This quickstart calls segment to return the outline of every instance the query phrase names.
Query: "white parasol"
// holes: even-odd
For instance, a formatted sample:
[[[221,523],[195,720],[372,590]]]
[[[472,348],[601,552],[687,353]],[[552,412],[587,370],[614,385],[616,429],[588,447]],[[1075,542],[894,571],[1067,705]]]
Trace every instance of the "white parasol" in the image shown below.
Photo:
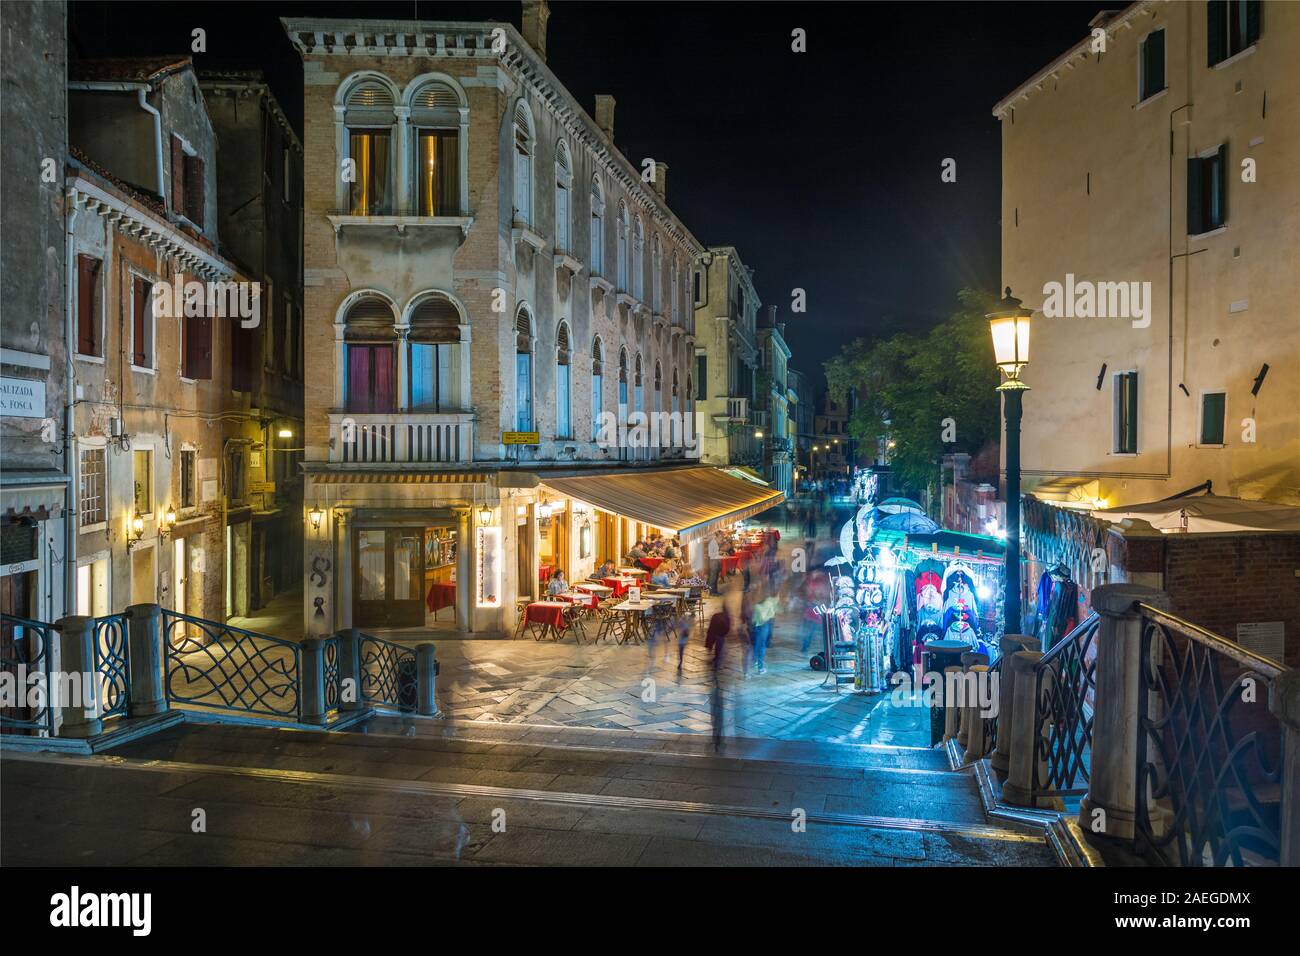
[[[1112,521],[1127,519],[1143,519],[1157,529],[1168,532],[1226,532],[1247,531],[1300,532],[1300,507],[1259,500],[1206,494],[1090,511],[1093,516]]]

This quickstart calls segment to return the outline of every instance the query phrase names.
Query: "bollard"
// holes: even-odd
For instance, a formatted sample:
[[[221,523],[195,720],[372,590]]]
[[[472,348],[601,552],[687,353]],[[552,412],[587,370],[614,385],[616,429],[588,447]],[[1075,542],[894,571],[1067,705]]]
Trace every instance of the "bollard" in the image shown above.
[[[364,709],[365,703],[362,697],[361,645],[361,632],[354,628],[339,630],[336,635],[339,642],[339,673],[340,681],[339,710],[344,711],[354,711]]]
[[[1168,595],[1155,588],[1127,583],[1100,586],[1091,593],[1091,605],[1101,618],[1097,636],[1094,721],[1088,793],[1081,801],[1078,824],[1086,834],[1126,841],[1135,838],[1139,696],[1142,683],[1142,618],[1134,608],[1138,601],[1165,611],[1172,607]]]
[[[1010,670],[1015,685],[1010,724],[1000,722],[999,745],[1005,735],[1009,740],[1009,764],[1007,780],[1002,784],[1001,801],[1014,806],[1033,807],[1033,769],[1036,758],[1035,741],[1039,731],[1037,724],[1035,667],[1043,655],[1035,651],[1019,651],[1009,658],[1004,658],[1003,672]]]
[[[436,658],[436,645],[432,643],[417,644],[417,676],[418,680],[417,697],[417,712],[424,716],[439,716],[436,700],[436,681],[438,669]]]
[[[963,763],[970,763],[983,757],[987,750],[987,740],[984,714],[980,699],[979,688],[987,684],[990,667],[986,664],[973,664],[969,671],[976,676],[975,686],[977,691],[974,701],[968,698],[965,710],[967,714],[968,728],[966,748],[963,755]]]
[[[299,718],[302,723],[321,724],[326,723],[326,708],[324,678],[324,641],[318,637],[310,637],[303,640],[301,646],[300,676]]]
[[[1009,768],[1010,742],[1010,729],[1014,704],[1014,676],[1009,665],[1009,658],[1019,651],[1038,651],[1040,647],[1038,638],[1029,635],[1005,634],[1001,642],[1001,658],[1003,662],[1000,669],[998,712],[998,731],[996,748],[990,757],[990,765],[997,773],[1006,774]]]
[[[60,736],[82,738],[93,737],[102,732],[99,679],[94,654],[94,618],[83,616],[68,616],[60,619],[54,627],[60,636],[60,668],[51,674],[51,685],[46,688],[49,706],[61,714]]]
[[[166,672],[161,621],[162,609],[158,604],[135,604],[127,609],[129,653],[129,693],[128,712],[131,717],[143,717],[167,712],[169,708],[166,692]]]

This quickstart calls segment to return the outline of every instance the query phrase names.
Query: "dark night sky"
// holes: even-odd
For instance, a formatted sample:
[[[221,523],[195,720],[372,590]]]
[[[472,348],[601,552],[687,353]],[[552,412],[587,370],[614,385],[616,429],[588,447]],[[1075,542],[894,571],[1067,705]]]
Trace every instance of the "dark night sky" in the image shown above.
[[[636,166],[647,155],[669,164],[669,204],[703,243],[735,245],[752,269],[761,300],[778,305],[794,355],[791,365],[812,374],[815,388],[822,387],[821,363],[852,338],[900,328],[925,328],[949,313],[963,284],[995,289],[999,282],[1000,138],[992,104],[1087,34],[1087,22],[1106,5],[1098,2],[972,3],[699,3],[563,2],[551,2],[547,63],[589,113],[597,92],[616,96],[616,143]],[[278,23],[279,16],[510,21],[519,27],[519,3],[366,2],[72,3],[71,56],[188,52],[193,27],[207,29],[208,53],[195,56],[199,67],[261,67],[293,123],[301,124],[301,64]],[[790,315],[791,289],[807,291],[808,312]],[[944,157],[957,159],[957,183],[939,181]],[[807,30],[807,53],[791,53],[791,30]]]

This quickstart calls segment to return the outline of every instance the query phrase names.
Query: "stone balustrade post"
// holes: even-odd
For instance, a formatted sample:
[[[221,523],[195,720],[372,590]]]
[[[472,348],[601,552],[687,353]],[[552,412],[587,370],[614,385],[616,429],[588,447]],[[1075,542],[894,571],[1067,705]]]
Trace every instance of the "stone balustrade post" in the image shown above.
[[[970,672],[974,677],[973,686],[976,692],[973,698],[968,697],[965,709],[967,717],[967,735],[966,748],[963,755],[963,763],[970,763],[983,757],[987,751],[987,741],[985,716],[981,702],[982,692],[987,686],[991,668],[984,662],[971,665]]]
[[[1269,710],[1282,723],[1281,760],[1280,855],[1279,864],[1284,867],[1300,866],[1300,670],[1294,669],[1286,672],[1274,681],[1270,687]]]
[[[299,703],[299,718],[301,722],[322,725],[326,722],[326,702],[324,672],[324,640],[318,637],[308,637],[301,644]]]
[[[1084,833],[1115,840],[1131,841],[1135,834],[1139,698],[1142,684],[1142,618],[1134,608],[1138,601],[1168,612],[1172,604],[1166,592],[1147,586],[1126,583],[1099,586],[1091,593],[1091,605],[1101,618],[1096,647],[1094,719],[1088,794],[1081,801],[1078,822]]]
[[[965,694],[959,699],[958,727],[957,740],[959,745],[964,748],[968,747],[971,724],[971,708],[972,696],[969,692],[973,685],[970,679],[964,677],[962,686]],[[985,665],[989,662],[986,654],[973,652],[968,652],[961,655],[961,665],[964,674],[972,674],[976,665]]]
[[[126,612],[128,628],[129,686],[128,714],[132,717],[150,716],[166,712],[169,708],[166,692],[166,659],[162,626],[162,608],[156,604],[137,604],[129,607]]]
[[[1035,743],[1040,730],[1036,712],[1036,686],[1035,669],[1043,654],[1037,651],[1020,651],[1008,658],[1004,658],[1003,669],[1004,675],[1009,671],[1015,684],[1010,723],[1005,721],[1005,713],[999,716],[999,745],[1007,737],[1009,755],[1008,776],[1002,787],[1001,798],[1003,802],[1017,806],[1033,806],[1033,772],[1036,758]]]
[[[438,716],[436,696],[436,683],[438,668],[436,657],[436,645],[432,643],[417,644],[417,712],[424,716]]]
[[[1010,730],[1014,705],[1014,677],[1009,664],[1009,658],[1019,651],[1040,651],[1039,639],[1030,635],[1004,634],[1001,641],[1001,658],[1003,662],[1000,668],[998,708],[998,730],[996,747],[990,758],[990,764],[995,771],[1004,774],[1008,772],[1010,752]]]
[[[46,688],[49,706],[61,714],[60,736],[81,738],[94,737],[103,731],[100,713],[101,688],[94,653],[94,618],[74,615],[61,618],[54,626],[60,637],[60,666],[52,672],[50,686]]]
[[[339,663],[340,693],[339,706],[341,711],[354,711],[364,709],[366,705],[362,695],[361,642],[361,632],[355,628],[347,628],[337,632],[339,643]]]
[[[944,740],[953,739],[958,732],[959,714],[956,697],[953,691],[962,681],[963,669],[958,666],[951,666],[944,669],[944,686],[943,690],[944,712]]]

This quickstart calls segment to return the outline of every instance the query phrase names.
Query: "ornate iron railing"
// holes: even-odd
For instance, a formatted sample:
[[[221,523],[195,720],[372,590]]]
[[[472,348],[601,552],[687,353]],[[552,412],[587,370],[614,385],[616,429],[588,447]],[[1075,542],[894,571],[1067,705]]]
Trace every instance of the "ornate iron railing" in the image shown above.
[[[1035,727],[1032,795],[1035,803],[1086,794],[1089,777],[1093,734],[1093,696],[1095,692],[1095,644],[1100,627],[1100,619],[1094,612],[1066,635],[1039,660],[1035,668]]]
[[[166,664],[166,691],[168,700],[190,705],[271,717],[298,719],[300,715],[300,647],[296,643],[164,609],[162,613],[163,642]]]
[[[56,634],[53,625],[6,614],[0,614],[0,673],[6,674],[20,703],[0,705],[0,733],[54,736],[54,710],[50,705],[50,693],[52,686],[52,642]],[[38,693],[32,694],[32,674],[39,674],[44,686]]]
[[[363,633],[359,637],[360,669],[360,694],[363,701],[404,710],[415,710],[417,702],[417,669],[416,654],[413,649]]]
[[[996,711],[992,716],[982,718],[984,725],[985,752],[990,754],[996,749],[999,724],[999,715]],[[1004,658],[1000,655],[989,667],[989,678],[992,687],[1000,687],[1001,671]]]
[[[93,636],[95,668],[100,681],[100,718],[105,719],[124,716],[128,713],[129,695],[129,647],[127,619],[123,613],[97,618],[94,623]]]
[[[338,710],[341,699],[341,649],[339,637],[336,635],[322,639],[322,650],[325,709],[327,713]]]
[[[1230,641],[1158,609],[1138,603],[1142,617],[1141,682],[1139,687],[1135,834],[1138,851],[1164,865],[1203,866],[1278,864],[1280,857],[1283,776],[1281,772],[1282,725],[1268,708],[1271,684],[1289,669],[1284,665],[1255,654]]]

